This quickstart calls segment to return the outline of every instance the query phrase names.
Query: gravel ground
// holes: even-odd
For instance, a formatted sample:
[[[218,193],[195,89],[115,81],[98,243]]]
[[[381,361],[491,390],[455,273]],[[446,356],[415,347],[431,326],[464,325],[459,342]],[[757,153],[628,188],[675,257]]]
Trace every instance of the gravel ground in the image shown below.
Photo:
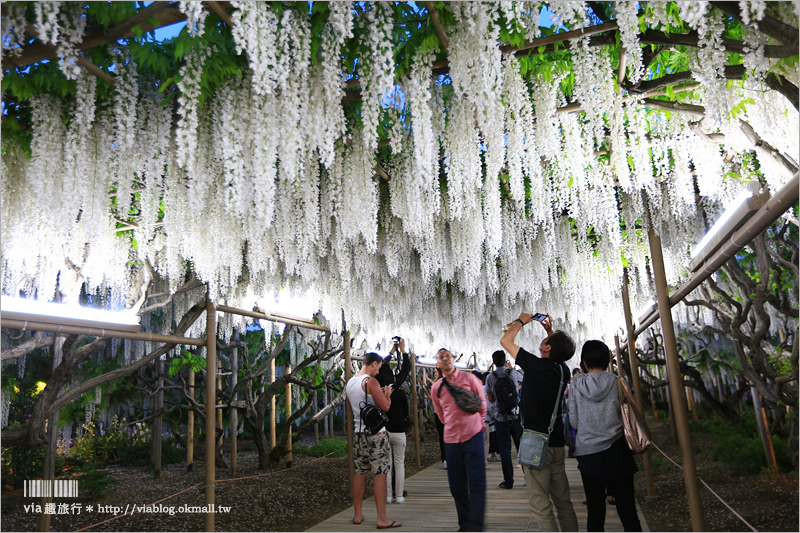
[[[284,464],[267,472],[258,470],[256,452],[248,451],[239,453],[239,479],[226,481],[232,477],[228,471],[220,469],[217,473],[216,505],[230,507],[230,512],[216,514],[216,531],[301,531],[351,506],[346,458],[315,458],[295,454],[293,469],[286,470]],[[155,505],[151,512],[139,513],[96,525],[90,531],[204,531],[204,514],[177,512],[171,517],[167,508],[178,509],[181,505],[200,506],[204,505],[204,466],[199,462],[193,472],[187,472],[184,465],[169,465],[157,481],[144,468],[109,466],[105,470],[120,481],[99,502],[80,501],[84,508],[80,515],[54,515],[52,531],[75,531],[113,517],[111,513],[98,513],[98,506],[149,505],[181,491],[187,491]],[[734,476],[724,464],[711,460],[710,454],[713,444],[708,436],[693,436],[698,474],[730,505],[759,531],[798,531],[798,474],[775,476]],[[655,452],[661,464],[654,469],[658,500],[647,504],[644,473],[635,476],[638,499],[651,531],[691,531],[691,526],[682,471]],[[749,531],[748,527],[725,508],[706,488],[700,487],[708,531]],[[3,514],[0,526],[3,531],[38,531],[38,515],[24,511],[23,505],[34,501],[22,498],[21,490],[11,494],[15,501],[15,510]],[[436,433],[427,433],[421,445],[422,469],[440,460]],[[653,425],[655,440],[662,449],[680,464],[677,445],[670,443],[669,428]],[[408,476],[416,472],[413,444],[409,438],[406,463]],[[371,495],[372,487],[369,480],[365,496]],[[94,505],[94,512],[86,512],[86,505]]]
[[[697,475],[733,509],[758,531],[799,531],[798,480],[797,473],[774,476],[733,474],[728,466],[711,458],[711,451],[714,446],[714,436],[702,433],[692,433],[692,439]],[[640,471],[635,477],[636,495],[651,531],[692,531],[683,472],[655,449],[652,454],[657,501],[646,502],[646,481],[639,457]],[[700,483],[700,496],[706,523],[705,531],[750,531],[749,527],[713,495],[711,491]],[[651,423],[655,443],[677,463],[681,464],[679,447],[672,440],[670,428],[666,425]]]

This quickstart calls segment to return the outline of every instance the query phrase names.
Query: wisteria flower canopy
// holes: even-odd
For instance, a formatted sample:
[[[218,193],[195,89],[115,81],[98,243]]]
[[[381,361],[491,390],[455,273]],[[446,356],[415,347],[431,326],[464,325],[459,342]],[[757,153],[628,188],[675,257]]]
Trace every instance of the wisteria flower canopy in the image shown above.
[[[634,310],[651,296],[646,233],[651,226],[663,243],[669,284],[685,278],[690,251],[745,184],[756,179],[775,191],[788,181],[798,158],[798,2],[550,2],[157,2],[145,7],[133,2],[3,2],[2,292],[50,300],[57,283],[67,299],[78,299],[81,285],[114,307],[137,300],[128,294],[147,279],[158,292],[173,292],[191,275],[208,284],[213,302],[250,309],[259,297],[281,290],[312,294],[336,329],[342,316],[373,340],[401,333],[416,342],[418,351],[442,345],[486,359],[497,346],[502,326],[522,312],[549,312],[557,325],[581,339],[613,335],[623,324],[619,294],[627,267]],[[179,20],[188,22],[178,37],[158,43],[148,30]],[[222,335],[238,323],[227,321]]]

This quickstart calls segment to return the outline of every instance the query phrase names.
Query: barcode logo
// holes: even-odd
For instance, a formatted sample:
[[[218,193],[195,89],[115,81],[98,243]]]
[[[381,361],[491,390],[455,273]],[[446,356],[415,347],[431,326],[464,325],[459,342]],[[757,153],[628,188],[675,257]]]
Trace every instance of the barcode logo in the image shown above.
[[[24,497],[29,497],[33,498],[42,497],[67,498],[78,498],[78,480],[26,480],[24,483]]]

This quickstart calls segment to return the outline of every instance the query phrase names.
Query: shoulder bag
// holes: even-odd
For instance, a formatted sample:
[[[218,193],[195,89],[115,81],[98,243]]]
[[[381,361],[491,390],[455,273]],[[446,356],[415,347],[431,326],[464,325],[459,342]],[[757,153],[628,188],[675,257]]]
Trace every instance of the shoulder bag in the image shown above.
[[[627,385],[623,379],[618,377],[618,386],[623,428],[625,437],[629,448],[635,454],[640,454],[649,449],[652,444],[651,432],[643,415],[638,409]]]
[[[388,422],[388,416],[380,408],[373,404],[369,404],[367,400],[367,387],[370,377],[368,376],[364,383],[365,400],[360,403],[360,416],[362,423],[362,430],[372,435],[378,433]]]
[[[446,378],[442,377],[444,383],[437,392],[437,397],[441,397],[441,392],[442,388],[447,388],[454,400],[458,408],[469,414],[478,413],[481,409],[483,403],[480,395],[472,391],[463,388],[457,385],[450,383]]]
[[[550,435],[554,426],[560,401],[561,394],[563,386],[563,365],[558,362],[560,379],[558,390],[547,434],[525,428],[521,437],[518,452],[518,460],[519,464],[535,469],[543,469],[546,462],[546,454]]]

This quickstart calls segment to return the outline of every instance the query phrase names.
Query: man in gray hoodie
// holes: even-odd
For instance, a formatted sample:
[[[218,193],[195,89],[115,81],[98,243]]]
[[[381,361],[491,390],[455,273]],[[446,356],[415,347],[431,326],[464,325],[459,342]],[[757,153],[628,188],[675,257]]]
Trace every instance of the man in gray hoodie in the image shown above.
[[[606,509],[606,490],[615,497],[617,511],[625,531],[642,531],[635,504],[633,475],[638,469],[624,436],[616,377],[607,371],[610,359],[610,350],[601,340],[590,340],[584,344],[581,354],[581,367],[584,373],[573,377],[568,402],[569,423],[577,430],[576,441],[576,454],[587,503],[587,531],[603,531]]]

